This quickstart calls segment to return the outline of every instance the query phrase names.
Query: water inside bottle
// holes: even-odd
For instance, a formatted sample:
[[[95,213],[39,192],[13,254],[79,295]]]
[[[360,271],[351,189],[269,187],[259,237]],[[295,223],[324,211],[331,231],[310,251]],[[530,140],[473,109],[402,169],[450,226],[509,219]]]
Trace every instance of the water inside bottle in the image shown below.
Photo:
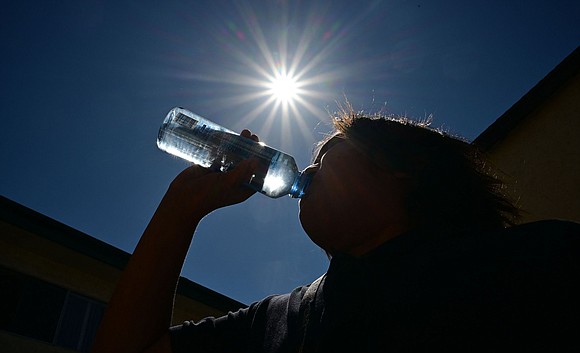
[[[175,108],[168,115],[159,131],[157,142],[159,148],[171,154],[208,169],[224,172],[234,167],[244,159],[257,158],[259,162],[257,170],[248,185],[257,191],[274,198],[289,195],[298,198],[302,196],[309,179],[299,172],[293,157],[265,145],[246,138],[241,137],[233,132],[180,108]]]

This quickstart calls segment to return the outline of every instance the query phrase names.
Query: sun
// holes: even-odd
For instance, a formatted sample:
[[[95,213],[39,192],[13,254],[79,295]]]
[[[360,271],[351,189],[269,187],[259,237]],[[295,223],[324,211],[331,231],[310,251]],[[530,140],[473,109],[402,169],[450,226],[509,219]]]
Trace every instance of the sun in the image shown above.
[[[352,73],[352,67],[336,66],[334,59],[340,57],[343,42],[348,39],[350,25],[343,27],[331,17],[321,16],[324,12],[315,5],[307,11],[307,16],[299,20],[305,22],[291,31],[287,30],[294,26],[294,16],[283,2],[271,2],[281,13],[280,23],[261,23],[262,16],[251,5],[239,3],[227,25],[217,20],[212,43],[217,45],[215,59],[192,70],[189,66],[182,72],[177,72],[180,78],[193,81],[192,93],[199,89],[206,95],[213,91],[205,90],[201,84],[221,86],[216,92],[225,92],[216,95],[214,99],[225,109],[234,110],[237,115],[235,129],[242,129],[251,126],[260,126],[259,132],[262,139],[268,139],[273,129],[279,127],[280,148],[289,149],[299,133],[309,143],[318,140],[315,131],[321,124],[326,124],[328,115],[327,102],[335,99],[334,88],[345,83]],[[194,58],[185,57],[187,63],[195,62]]]
[[[291,75],[279,73],[272,78],[268,87],[268,93],[279,103],[286,104],[290,104],[296,100],[299,96],[300,87],[300,83]]]

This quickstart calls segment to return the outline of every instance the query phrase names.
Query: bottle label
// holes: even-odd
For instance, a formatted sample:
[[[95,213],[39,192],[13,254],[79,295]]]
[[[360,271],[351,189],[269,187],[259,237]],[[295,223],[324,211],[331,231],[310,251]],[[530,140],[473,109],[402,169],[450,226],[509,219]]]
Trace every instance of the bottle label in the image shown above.
[[[193,119],[182,113],[179,113],[175,119],[175,122],[180,125],[187,128],[192,129],[193,129],[198,122],[197,120]]]

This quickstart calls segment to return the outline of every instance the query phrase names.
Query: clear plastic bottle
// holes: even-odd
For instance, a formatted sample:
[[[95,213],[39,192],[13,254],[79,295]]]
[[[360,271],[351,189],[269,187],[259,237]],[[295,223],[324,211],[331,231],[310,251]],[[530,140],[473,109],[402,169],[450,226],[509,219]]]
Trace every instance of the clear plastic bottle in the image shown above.
[[[157,144],[160,149],[198,165],[214,170],[224,172],[236,166],[240,161],[250,158],[257,158],[259,162],[257,170],[247,185],[257,191],[273,198],[277,198],[286,195],[296,198],[302,197],[310,178],[306,174],[299,172],[294,157],[260,143],[253,141],[184,109],[176,107],[172,109],[167,115],[158,133]]]

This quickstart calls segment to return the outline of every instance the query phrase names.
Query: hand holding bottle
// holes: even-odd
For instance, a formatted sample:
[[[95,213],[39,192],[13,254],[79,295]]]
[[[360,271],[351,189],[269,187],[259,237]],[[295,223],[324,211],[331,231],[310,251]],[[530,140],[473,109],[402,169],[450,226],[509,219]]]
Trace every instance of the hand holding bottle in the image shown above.
[[[172,182],[164,198],[162,205],[172,208],[171,213],[182,217],[182,221],[196,222],[211,212],[219,208],[243,202],[256,192],[247,186],[259,165],[257,159],[248,159],[242,161],[233,168],[225,172],[213,171],[195,164],[182,171]],[[251,139],[258,143],[259,138],[248,130],[243,130],[240,136]]]

